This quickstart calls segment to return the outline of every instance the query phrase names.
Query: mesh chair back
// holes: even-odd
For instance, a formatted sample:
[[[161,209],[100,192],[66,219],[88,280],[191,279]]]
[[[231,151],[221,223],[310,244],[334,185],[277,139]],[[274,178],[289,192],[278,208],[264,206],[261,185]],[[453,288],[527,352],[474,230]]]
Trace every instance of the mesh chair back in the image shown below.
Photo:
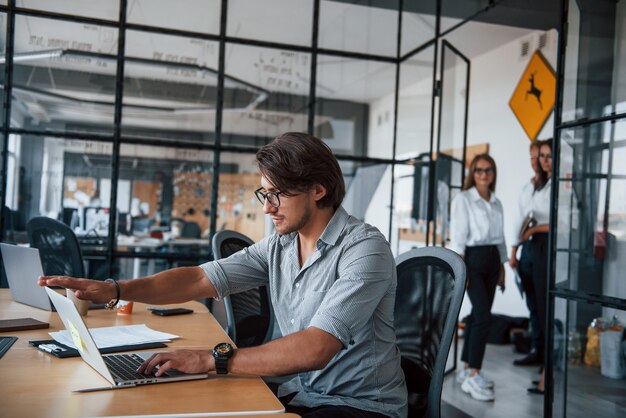
[[[268,289],[265,285],[257,288],[234,294],[224,298],[224,305],[226,313],[228,334],[238,347],[248,347],[260,345],[268,339],[272,330],[272,311],[270,306]],[[224,230],[216,233],[213,238],[212,245],[215,260],[225,258],[253,244],[252,240],[244,235],[234,231]]]
[[[461,304],[465,287],[465,264],[456,253],[441,247],[428,247],[409,251],[396,258],[398,281],[395,308],[395,325],[397,341],[402,357],[402,367],[406,377],[409,394],[409,416],[419,416],[440,417],[440,401],[445,367]]]
[[[49,275],[65,275],[75,277],[85,277],[82,255],[78,241],[74,233],[67,225],[53,219],[45,217],[36,217],[29,220],[26,226],[30,246],[38,249],[42,263],[44,274]]]

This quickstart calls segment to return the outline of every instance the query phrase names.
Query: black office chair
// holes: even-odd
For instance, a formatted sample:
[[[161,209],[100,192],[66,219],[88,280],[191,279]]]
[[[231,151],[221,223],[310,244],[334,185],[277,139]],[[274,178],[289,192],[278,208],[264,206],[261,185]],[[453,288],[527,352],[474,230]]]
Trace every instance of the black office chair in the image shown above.
[[[249,347],[259,345],[269,340],[272,333],[273,323],[272,310],[270,304],[268,288],[264,286],[228,296],[224,298],[224,307],[226,312],[227,328],[228,334],[238,347]],[[227,257],[253,244],[252,240],[244,235],[234,231],[225,230],[215,233],[212,242],[212,249],[215,260]]]
[[[442,387],[446,363],[464,294],[466,279],[465,265],[462,259],[453,251],[440,247],[426,247],[412,250],[397,257],[396,261],[398,280],[395,308],[395,325],[397,341],[401,354],[402,367],[405,374],[409,396],[409,416],[436,418],[440,418],[440,410]]]
[[[85,277],[82,253],[77,238],[71,229],[63,223],[51,218],[43,217],[36,217],[29,220],[26,225],[27,233],[30,244],[30,246],[38,249],[42,263],[44,274],[49,275],[63,275],[75,277]]]

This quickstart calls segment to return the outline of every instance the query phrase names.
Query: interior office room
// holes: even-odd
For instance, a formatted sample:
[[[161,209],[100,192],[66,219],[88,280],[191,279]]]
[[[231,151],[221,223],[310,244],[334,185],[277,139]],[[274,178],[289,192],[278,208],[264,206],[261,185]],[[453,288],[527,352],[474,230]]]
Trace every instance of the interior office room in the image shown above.
[[[450,350],[442,394],[442,417],[550,417],[623,416],[626,412],[626,345],[622,332],[626,319],[626,281],[623,276],[626,251],[626,121],[626,4],[612,0],[184,0],[1,0],[0,5],[0,64],[2,149],[0,192],[2,242],[29,245],[28,222],[37,216],[55,219],[69,227],[79,243],[84,277],[131,279],[178,266],[196,265],[213,259],[212,236],[223,230],[236,231],[257,242],[275,231],[254,194],[262,181],[255,162],[255,151],[286,131],[308,132],[323,139],[338,159],[347,187],[343,207],[353,216],[378,228],[389,241],[394,257],[414,248],[449,245],[451,201],[460,193],[472,157],[488,152],[498,164],[496,196],[502,201],[507,251],[517,237],[518,194],[532,176],[528,150],[532,140],[553,138],[553,189],[551,206],[545,396],[528,394],[526,389],[539,378],[538,367],[515,367],[512,362],[523,355],[511,344],[488,344],[484,371],[497,382],[496,402],[478,402],[462,392],[454,373],[461,368],[462,331]],[[527,304],[515,285],[515,272],[506,265],[506,289],[496,295],[491,313],[516,318],[528,318]],[[530,115],[514,108],[515,94],[522,103],[539,100],[539,111]],[[459,313],[459,322],[472,311],[467,295]],[[542,74],[528,69],[538,59]],[[224,326],[220,304],[212,306]],[[9,286],[3,271],[1,287]]]

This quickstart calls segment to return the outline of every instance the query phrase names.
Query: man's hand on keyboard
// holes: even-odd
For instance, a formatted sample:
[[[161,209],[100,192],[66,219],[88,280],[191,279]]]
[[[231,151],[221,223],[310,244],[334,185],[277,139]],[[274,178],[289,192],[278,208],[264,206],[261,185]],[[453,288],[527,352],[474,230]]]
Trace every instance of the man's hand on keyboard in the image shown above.
[[[167,371],[171,369],[175,369],[184,373],[201,373],[210,371],[214,366],[214,362],[213,358],[208,351],[202,350],[175,350],[170,352],[162,352],[153,355],[144,362],[137,370],[138,373],[149,374],[153,373],[158,377],[162,375]],[[154,370],[158,366],[158,370]]]

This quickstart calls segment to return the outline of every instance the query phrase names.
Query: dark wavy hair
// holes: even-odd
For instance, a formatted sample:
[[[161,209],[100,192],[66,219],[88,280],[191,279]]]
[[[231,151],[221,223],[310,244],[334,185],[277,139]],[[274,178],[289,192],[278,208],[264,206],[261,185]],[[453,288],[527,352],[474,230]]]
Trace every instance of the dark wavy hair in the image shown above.
[[[305,133],[295,132],[287,132],[276,138],[270,143],[262,147],[256,154],[256,159],[261,173],[276,189],[286,196],[308,191],[316,184],[321,184],[326,190],[328,194],[316,203],[319,208],[332,207],[337,210],[345,195],[345,185],[343,175],[336,158],[330,149],[321,139]]]
[[[535,190],[540,190],[547,184],[548,178],[548,174],[543,169],[540,162],[539,164],[539,177],[535,185]],[[542,146],[548,146],[552,151],[552,144],[553,138],[548,139],[535,141],[540,150]]]
[[[476,168],[477,163],[482,160],[488,162],[492,167],[494,171],[494,175],[493,182],[489,186],[490,192],[495,192],[496,183],[497,177],[497,169],[496,164],[494,160],[489,154],[484,153],[476,155],[470,164],[469,173],[465,178],[464,184],[462,190],[467,190],[475,186],[474,172]]]

